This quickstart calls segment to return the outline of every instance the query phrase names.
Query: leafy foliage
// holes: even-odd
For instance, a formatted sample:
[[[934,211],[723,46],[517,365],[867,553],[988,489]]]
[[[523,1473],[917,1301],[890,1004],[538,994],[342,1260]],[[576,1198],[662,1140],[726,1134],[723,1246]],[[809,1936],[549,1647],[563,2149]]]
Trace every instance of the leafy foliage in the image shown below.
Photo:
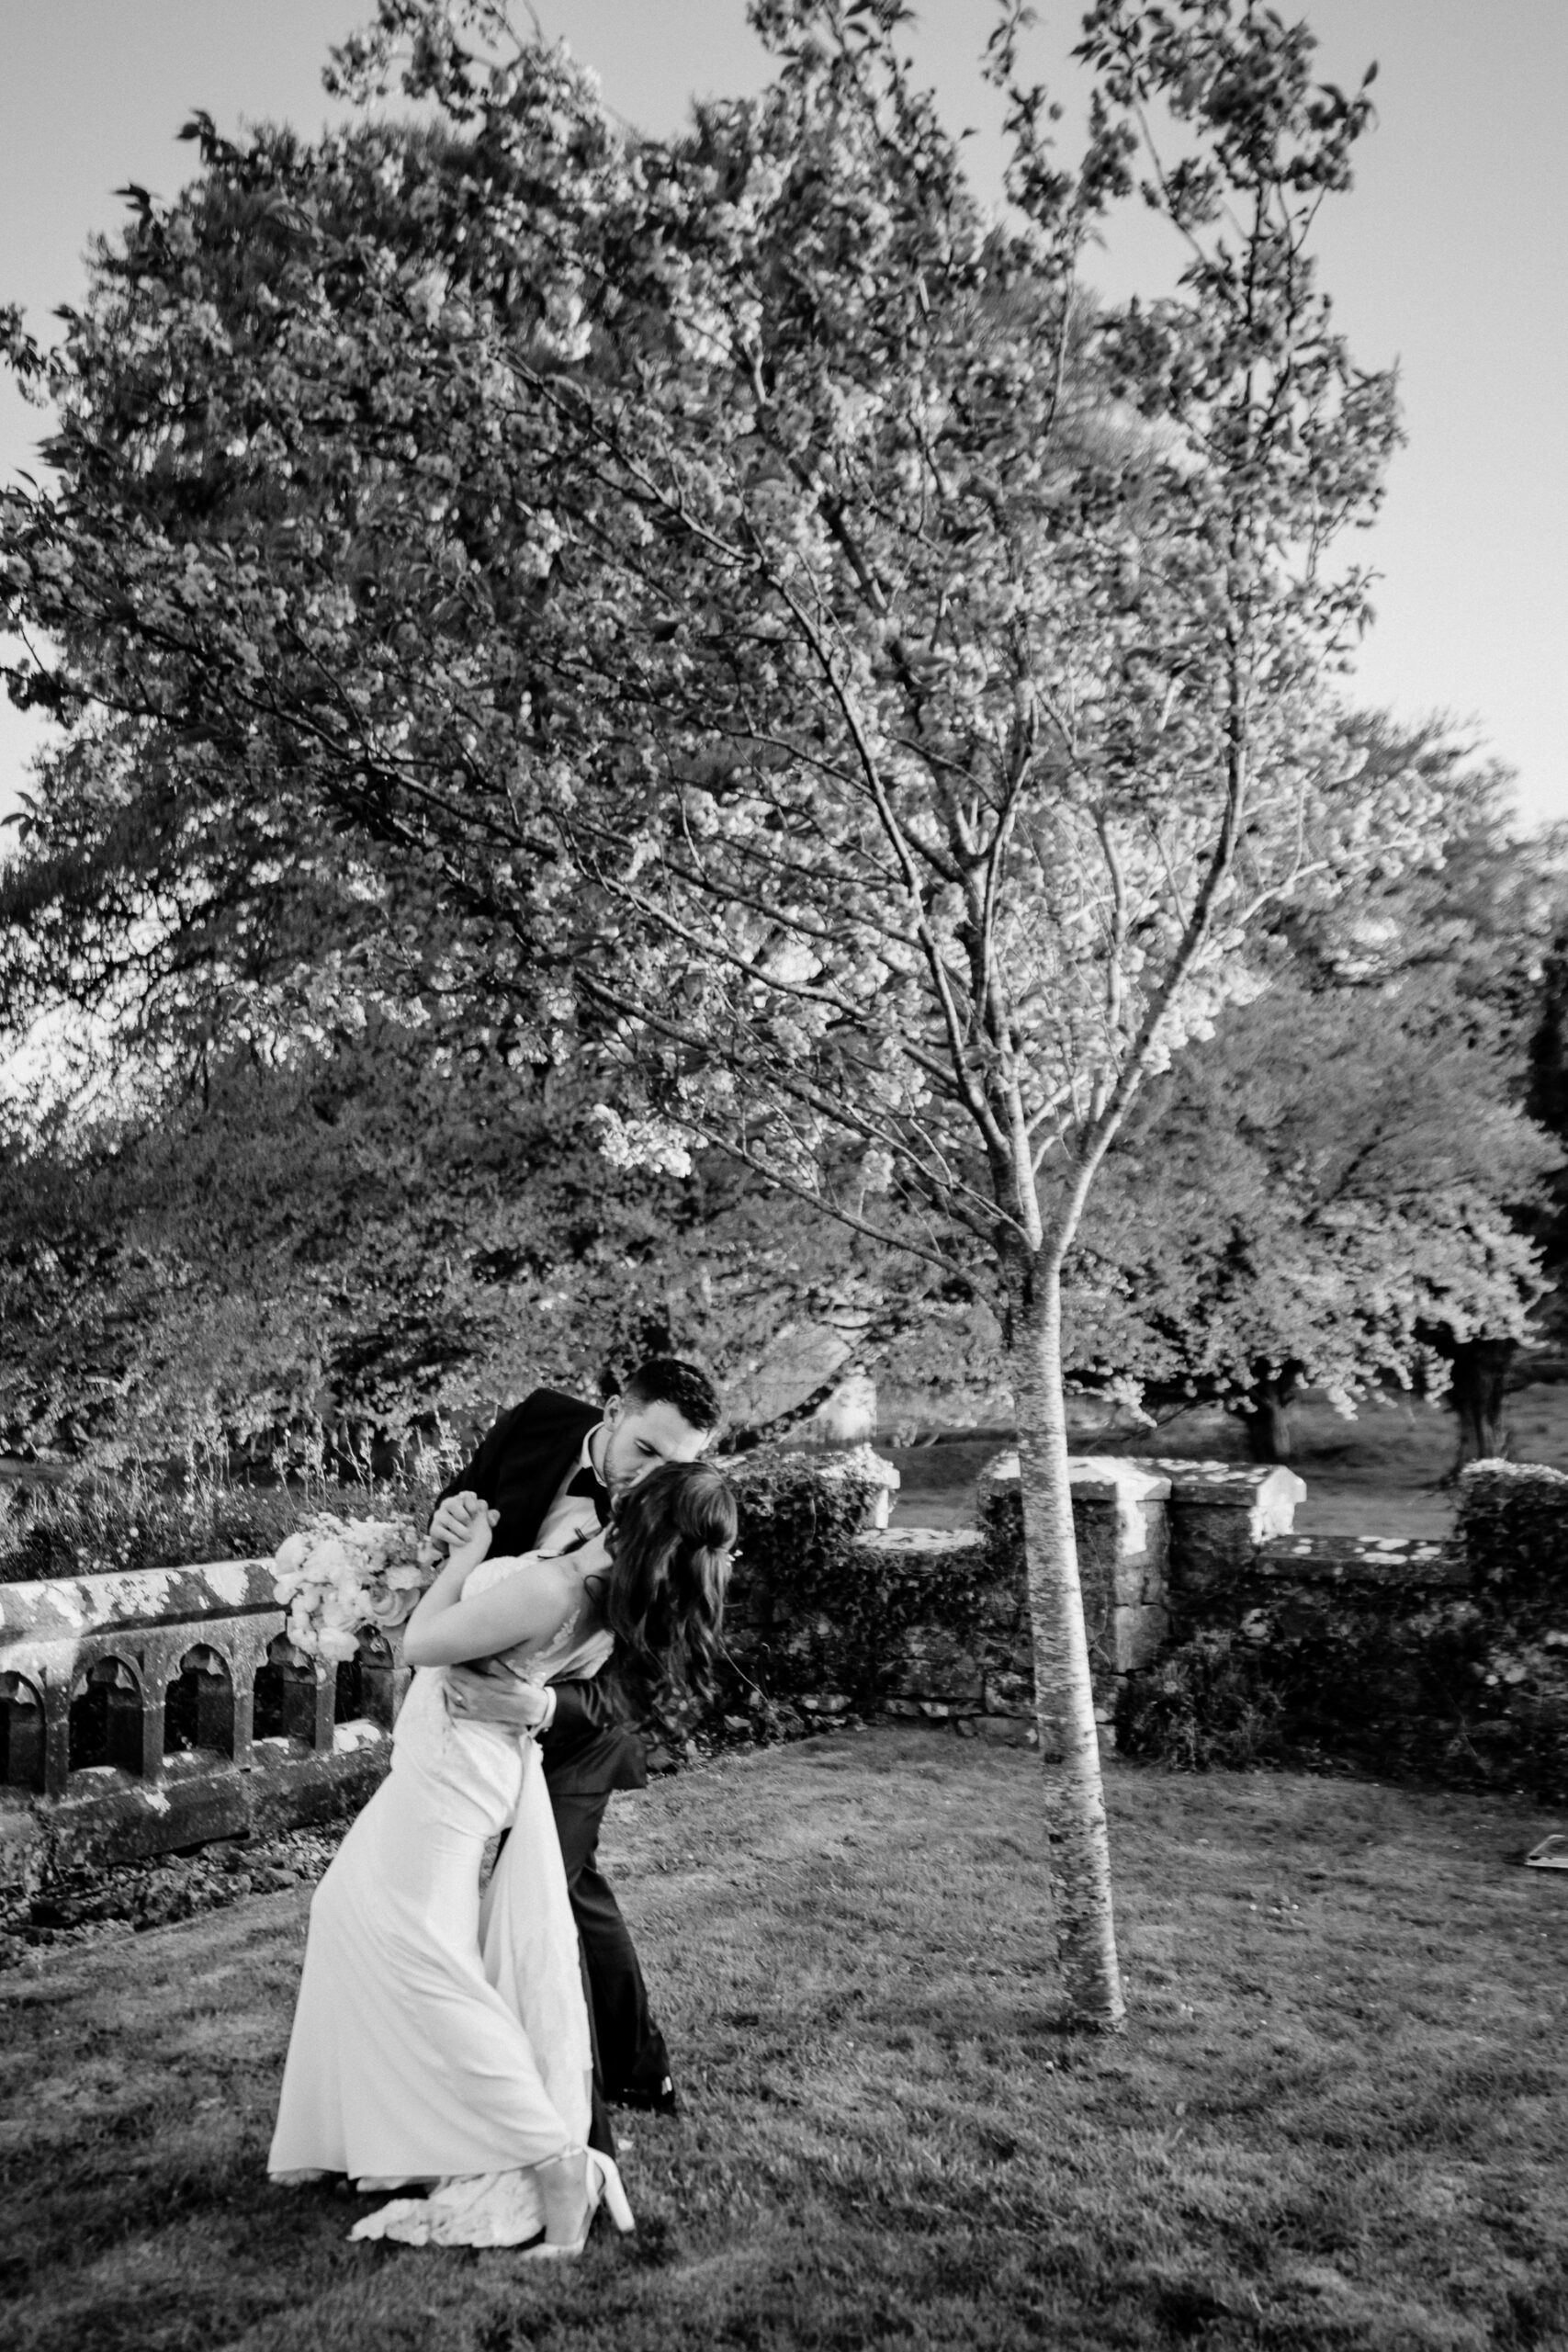
[[[299,1043],[268,1059],[235,1052],[215,1060],[200,1092],[169,1085],[151,1110],[13,1138],[0,1167],[0,1299],[8,1340],[0,1384],[0,1426],[13,1445],[111,1459],[119,1452],[237,1451],[252,1460],[387,1466],[390,1449],[486,1421],[501,1400],[543,1380],[592,1395],[612,1389],[644,1354],[672,1350],[706,1361],[744,1408],[769,1360],[795,1327],[842,1329],[852,1363],[873,1363],[930,1316],[953,1319],[930,1270],[813,1217],[799,1204],[765,1201],[755,1179],[710,1154],[685,1178],[615,1169],[596,1148],[583,1092],[562,1075],[509,1069],[484,1035],[438,1034],[377,1017],[359,1030]],[[808,1392],[784,1416],[820,1401]]]
[[[1340,720],[1342,789],[1354,796],[1368,764],[1390,785],[1415,777],[1429,807],[1423,853],[1389,874],[1373,863],[1351,888],[1325,899],[1307,890],[1271,918],[1258,963],[1266,985],[1151,1085],[1111,1153],[1067,1275],[1068,1358],[1105,1383],[1115,1370],[1138,1374],[1158,1396],[1223,1396],[1251,1419],[1308,1380],[1346,1403],[1382,1380],[1441,1392],[1458,1358],[1482,1348],[1507,1351],[1540,1297],[1547,1190],[1558,1151],[1542,1129],[1530,1067],[1540,1014],[1540,984],[1563,901],[1562,843],[1515,831],[1506,775],[1438,721],[1404,730],[1375,713]]]
[[[826,1120],[874,1198],[887,1156],[991,1246],[997,1209],[973,1148],[1003,1165],[1009,1085],[1035,1141],[1004,1185],[1004,1231],[1031,1220],[1025,1194],[1124,1108],[1118,1072],[1162,1058],[1237,985],[1242,912],[1298,876],[1303,810],[1317,813],[1310,865],[1331,876],[1352,844],[1325,801],[1314,667],[1354,624],[1360,587],[1322,571],[1325,535],[1371,500],[1393,431],[1389,385],[1349,368],[1300,249],[1305,209],[1341,183],[1366,104],[1312,96],[1304,44],[1210,9],[1161,32],[1119,6],[1090,11],[1084,50],[1104,89],[1082,174],[1037,167],[1044,117],[1014,91],[1028,232],[988,231],[931,108],[897,65],[891,12],[764,8],[781,74],[760,102],[712,107],[670,149],[627,141],[562,54],[508,44],[495,10],[468,10],[491,61],[439,10],[397,4],[341,62],[348,86],[387,77],[406,38],[405,90],[438,109],[439,130],[363,125],[309,148],[281,132],[231,149],[198,120],[202,178],[101,254],[95,304],[47,362],[17,345],[58,406],[57,498],[11,500],[6,536],[10,605],[64,649],[18,674],[22,694],[106,717],[71,735],[12,885],[33,944],[15,951],[13,1001],[63,973],[156,1039],[233,1017],[283,1021],[322,978],[362,993],[469,990],[506,1008],[520,1049],[550,1052],[575,991],[649,1100],[625,1148],[669,1154],[668,1115],[819,1190]],[[1141,94],[1156,85],[1213,160],[1184,162],[1160,197],[1200,251],[1178,300],[1100,319],[1077,291],[1077,255],[1100,209],[1126,187]],[[1249,820],[1235,806],[1209,885],[1209,790],[1244,754]],[[1252,207],[1247,280],[1215,232],[1224,174]],[[1231,118],[1244,64],[1255,117],[1249,147]],[[1389,857],[1401,822],[1387,795],[1375,811]],[[1276,313],[1252,300],[1260,270],[1278,277]]]
[[[1129,1677],[1118,1701],[1118,1738],[1128,1752],[1190,1770],[1257,1762],[1348,1763],[1382,1773],[1527,1791],[1544,1803],[1559,1804],[1568,1792],[1568,1635],[1562,1626],[1568,1477],[1549,1469],[1486,1462],[1462,1473],[1459,1529],[1469,1577],[1458,1587],[1386,1569],[1376,1577],[1292,1579],[1282,1563],[1242,1587],[1218,1588],[1189,1607],[1190,1631],[1151,1667]]]
[[[1512,1073],[1488,1023],[1467,1035],[1450,981],[1417,974],[1396,989],[1311,991],[1289,970],[1153,1087],[1107,1165],[1069,1290],[1069,1359],[1106,1376],[1134,1366],[1151,1385],[1244,1402],[1260,1378],[1290,1371],[1347,1406],[1382,1379],[1438,1391],[1446,1379],[1428,1336],[1437,1324],[1457,1336],[1519,1334],[1540,1287],[1538,1253],[1517,1221],[1558,1159],[1555,1146],[1519,1112]]]
[[[172,1482],[164,1464],[130,1458],[119,1464],[112,1476],[85,1471],[49,1483],[26,1479],[6,1485],[0,1517],[0,1582],[132,1571],[234,1558],[265,1558],[314,1511],[347,1503],[352,1511],[424,1517],[455,1464],[431,1450],[394,1480],[367,1480],[347,1489],[321,1476],[298,1476],[288,1484],[237,1481],[220,1468],[198,1464],[180,1482]]]
[[[1129,1679],[1119,1699],[1116,1724],[1118,1749],[1141,1759],[1159,1761],[1173,1770],[1246,1770],[1282,1760],[1283,1701],[1270,1682],[1256,1645],[1230,1629],[1204,1629],[1174,1647],[1154,1666]]]
[[[1278,1763],[1345,1767],[1441,1783],[1506,1787],[1554,1805],[1568,1792],[1568,1677],[1557,1649],[1522,1640],[1516,1630],[1466,1599],[1410,1598],[1393,1591],[1306,1609],[1289,1602],[1253,1611],[1243,1627],[1202,1627],[1128,1681],[1117,1709],[1118,1739],[1130,1754],[1187,1770]]]
[[[565,53],[519,42],[490,0],[383,0],[372,32],[340,53],[342,85],[367,98],[396,78],[430,119],[417,134],[362,123],[310,149],[283,133],[230,149],[198,122],[204,175],[173,207],[144,207],[56,356],[13,345],[56,401],[58,492],[6,501],[3,607],[62,650],[18,665],[17,690],[77,717],[10,885],[12,1001],[23,1013],[62,975],[159,1053],[231,1023],[231,974],[271,1023],[287,1023],[301,989],[299,933],[343,932],[333,978],[375,1001],[490,1003],[525,1061],[587,1059],[612,1159],[680,1173],[703,1143],[961,1279],[982,1268],[1005,1309],[1029,1513],[1042,1718],[1071,1769],[1075,1892],[1061,1912],[1075,2002],[1120,2017],[1063,1434],[1059,1276],[1095,1175],[1146,1080],[1252,986],[1248,936],[1310,876],[1320,895],[1419,840],[1419,792],[1334,793],[1330,677],[1365,616],[1365,576],[1329,568],[1335,536],[1374,510],[1395,431],[1393,379],[1355,368],[1316,286],[1306,241],[1321,201],[1344,187],[1371,99],[1312,84],[1310,36],[1238,0],[1096,0],[1082,28],[1096,97],[1079,168],[1050,162],[1048,102],[1021,74],[1025,9],[1004,11],[987,59],[1009,106],[1021,226],[991,224],[899,50],[897,0],[755,0],[778,72],[757,101],[711,104],[668,145],[627,137]],[[1078,289],[1080,254],[1162,116],[1177,136],[1141,185],[1191,253],[1174,295],[1097,314]],[[926,1221],[919,1238],[879,1219],[886,1197]]]
[[[732,1604],[729,1645],[746,1688],[769,1705],[829,1690],[872,1712],[885,1695],[886,1664],[911,1626],[974,1638],[991,1572],[979,1552],[959,1546],[927,1556],[859,1546],[882,1486],[872,1465],[854,1453],[830,1457],[764,1447],[744,1456],[733,1470],[741,1509],[740,1564]]]

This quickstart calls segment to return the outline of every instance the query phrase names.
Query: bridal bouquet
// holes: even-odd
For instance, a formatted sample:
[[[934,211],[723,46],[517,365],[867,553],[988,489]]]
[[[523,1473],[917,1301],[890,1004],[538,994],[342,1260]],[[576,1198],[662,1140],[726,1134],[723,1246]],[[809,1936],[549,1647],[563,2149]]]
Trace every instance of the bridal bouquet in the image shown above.
[[[412,1521],[344,1520],[329,1513],[317,1513],[280,1545],[275,1556],[274,1597],[288,1609],[287,1633],[300,1650],[326,1661],[344,1661],[356,1655],[358,1630],[368,1625],[387,1632],[407,1620],[441,1555],[436,1544],[420,1537]]]

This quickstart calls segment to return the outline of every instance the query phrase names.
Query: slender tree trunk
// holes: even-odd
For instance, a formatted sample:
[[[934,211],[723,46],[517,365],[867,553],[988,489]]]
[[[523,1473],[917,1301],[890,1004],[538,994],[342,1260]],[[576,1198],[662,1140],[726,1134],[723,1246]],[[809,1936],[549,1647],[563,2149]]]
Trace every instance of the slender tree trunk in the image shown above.
[[[1282,1373],[1264,1374],[1256,1381],[1240,1408],[1252,1461],[1260,1464],[1282,1464],[1291,1460],[1293,1442],[1289,1413],[1297,1393],[1297,1374],[1288,1366]]]
[[[1122,2030],[1126,2019],[1115,1944],[1107,1824],[1072,1512],[1061,1355],[1060,1272],[1042,1260],[1021,1274],[1016,1286],[1010,1351],[1036,1687],[1036,1713],[1046,1788],[1046,1814],[1056,1943],[1069,2024],[1102,2031]]]
[[[1451,1351],[1452,1378],[1450,1397],[1459,1425],[1459,1445],[1455,1472],[1471,1461],[1503,1457],[1508,1442],[1504,1425],[1507,1377],[1518,1344],[1512,1340],[1482,1338],[1455,1343]]]

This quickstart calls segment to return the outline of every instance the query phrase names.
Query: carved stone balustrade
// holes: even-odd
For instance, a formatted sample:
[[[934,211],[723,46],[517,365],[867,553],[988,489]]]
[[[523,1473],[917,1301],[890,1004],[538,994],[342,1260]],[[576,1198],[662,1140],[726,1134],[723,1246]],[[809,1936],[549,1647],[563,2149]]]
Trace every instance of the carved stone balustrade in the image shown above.
[[[406,1679],[396,1637],[362,1634],[358,1657],[334,1671],[301,1655],[287,1636],[269,1561],[226,1561],[203,1566],[0,1585],[0,1892],[28,1894],[51,1876],[242,1835],[274,1832],[353,1810],[385,1770],[394,1712]]]

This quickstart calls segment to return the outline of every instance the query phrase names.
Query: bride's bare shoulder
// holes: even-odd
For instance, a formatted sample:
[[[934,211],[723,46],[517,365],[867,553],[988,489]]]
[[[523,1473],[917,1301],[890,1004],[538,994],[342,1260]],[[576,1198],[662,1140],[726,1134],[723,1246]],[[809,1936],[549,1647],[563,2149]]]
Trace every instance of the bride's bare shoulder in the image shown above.
[[[466,1589],[471,1592],[518,1577],[525,1577],[533,1590],[541,1593],[558,1589],[564,1592],[575,1590],[576,1582],[564,1555],[534,1551],[515,1555],[491,1555],[479,1564],[470,1577]]]

